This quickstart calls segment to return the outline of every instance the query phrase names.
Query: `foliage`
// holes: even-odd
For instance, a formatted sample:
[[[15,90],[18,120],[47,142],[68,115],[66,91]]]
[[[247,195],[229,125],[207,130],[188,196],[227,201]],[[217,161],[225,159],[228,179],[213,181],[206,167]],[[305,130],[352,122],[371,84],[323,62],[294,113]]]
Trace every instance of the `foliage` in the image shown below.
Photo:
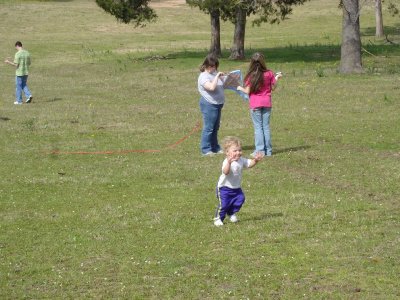
[[[114,16],[120,21],[124,23],[128,23],[132,22],[136,26],[144,26],[145,22],[149,22],[153,21],[157,18],[155,11],[148,6],[149,0],[96,0],[97,5],[104,9],[107,12]]]
[[[286,18],[293,10],[293,6],[304,4],[307,0],[279,0],[275,1],[267,0],[219,0],[215,1],[211,0],[185,0],[189,5],[199,7],[201,11],[208,12],[211,10],[219,9],[223,20],[229,20],[234,24],[236,21],[236,9],[239,7],[246,11],[247,16],[256,15],[256,17],[253,21],[253,25],[259,25],[263,23],[278,23]]]
[[[400,15],[398,7],[394,3],[390,1],[388,4],[388,9],[390,13],[393,17],[398,16]]]
[[[255,13],[258,17],[253,21],[253,24],[258,25],[262,23],[279,23],[281,20],[285,20],[289,14],[291,14],[293,10],[293,6],[301,5],[305,3],[305,2],[310,0],[280,0],[276,1],[266,0],[257,0],[252,2],[254,7],[250,11]]]
[[[232,10],[234,6],[232,1],[222,0],[186,0],[186,2],[189,6],[193,7],[197,7],[202,11],[208,14],[209,14],[213,11],[217,10],[221,13],[220,16],[225,22],[227,19],[227,15],[222,12],[227,12]]]

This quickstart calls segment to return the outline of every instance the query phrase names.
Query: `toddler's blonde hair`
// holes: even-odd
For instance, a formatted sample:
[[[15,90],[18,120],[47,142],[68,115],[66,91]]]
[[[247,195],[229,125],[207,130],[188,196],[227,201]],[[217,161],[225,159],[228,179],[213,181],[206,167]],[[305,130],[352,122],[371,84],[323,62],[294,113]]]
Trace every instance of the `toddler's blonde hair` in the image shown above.
[[[235,146],[242,147],[242,143],[241,143],[240,139],[234,136],[228,136],[223,139],[223,149],[225,153],[226,153],[231,146]]]

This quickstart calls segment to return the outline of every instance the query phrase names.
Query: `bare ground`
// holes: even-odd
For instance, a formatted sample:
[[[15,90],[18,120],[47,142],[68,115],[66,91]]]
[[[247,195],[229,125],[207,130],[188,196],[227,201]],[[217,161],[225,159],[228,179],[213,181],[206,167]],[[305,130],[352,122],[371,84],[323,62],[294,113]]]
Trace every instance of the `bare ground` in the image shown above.
[[[161,7],[168,8],[180,6],[187,4],[185,0],[161,0],[159,1],[152,1],[151,4],[152,7],[157,8]]]

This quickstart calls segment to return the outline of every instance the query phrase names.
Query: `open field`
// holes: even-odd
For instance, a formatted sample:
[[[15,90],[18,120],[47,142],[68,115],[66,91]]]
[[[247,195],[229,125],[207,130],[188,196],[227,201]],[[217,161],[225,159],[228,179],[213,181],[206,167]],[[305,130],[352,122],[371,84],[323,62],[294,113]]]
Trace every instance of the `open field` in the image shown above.
[[[341,16],[336,1],[318,0],[296,9],[290,19],[278,25],[248,26],[246,34],[247,57],[257,49],[267,54],[269,68],[286,74],[274,96],[272,127],[274,155],[243,174],[243,186],[247,199],[239,216],[241,222],[216,228],[211,224],[216,203],[214,192],[223,156],[201,157],[199,150],[199,113],[197,86],[198,67],[206,54],[209,43],[209,17],[176,1],[155,1],[154,6],[159,16],[157,22],[138,28],[118,23],[89,0],[40,1],[0,0],[0,59],[14,55],[14,42],[19,39],[31,53],[33,62],[29,83],[35,99],[31,105],[14,106],[14,71],[3,63],[0,67],[0,299],[111,298],[144,299],[400,299],[400,245],[400,47],[374,38],[374,10],[364,6],[361,18],[365,75],[339,75]],[[243,140],[245,157],[253,151],[253,128],[246,103],[231,91],[227,91],[220,136],[237,135]],[[233,32],[232,24],[222,23],[222,44],[225,52],[220,64],[220,70],[246,69],[248,62],[227,60]],[[400,43],[400,20],[384,15],[385,29],[392,41]]]

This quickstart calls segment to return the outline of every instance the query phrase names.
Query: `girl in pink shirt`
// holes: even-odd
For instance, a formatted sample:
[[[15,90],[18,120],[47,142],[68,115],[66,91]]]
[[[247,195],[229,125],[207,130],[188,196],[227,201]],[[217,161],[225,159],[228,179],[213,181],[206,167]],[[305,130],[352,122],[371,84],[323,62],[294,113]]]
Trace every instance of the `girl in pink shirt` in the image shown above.
[[[254,127],[255,137],[255,150],[252,154],[253,158],[258,153],[268,156],[272,156],[272,148],[270,132],[270,118],[272,106],[272,100],[271,95],[277,84],[277,82],[282,75],[279,73],[275,74],[266,67],[264,55],[258,52],[253,54],[250,62],[249,69],[244,79],[245,87],[238,86],[238,90],[242,91],[249,94],[249,103],[251,115]]]

